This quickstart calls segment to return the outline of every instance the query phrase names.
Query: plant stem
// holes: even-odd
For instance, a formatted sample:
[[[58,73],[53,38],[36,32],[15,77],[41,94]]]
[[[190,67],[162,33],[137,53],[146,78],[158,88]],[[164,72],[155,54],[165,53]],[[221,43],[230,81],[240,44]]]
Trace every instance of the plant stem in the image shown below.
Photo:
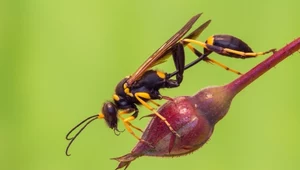
[[[288,44],[284,47],[277,51],[271,56],[246,73],[227,85],[225,87],[235,95],[238,93],[266,72],[275,66],[280,62],[292,54],[300,49],[300,37],[299,37]]]

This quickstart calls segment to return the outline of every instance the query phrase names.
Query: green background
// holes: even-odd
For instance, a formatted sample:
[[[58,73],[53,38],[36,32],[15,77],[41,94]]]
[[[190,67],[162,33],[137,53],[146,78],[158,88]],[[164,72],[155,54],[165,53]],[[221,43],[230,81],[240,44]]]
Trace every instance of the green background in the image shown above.
[[[128,132],[116,137],[111,129],[107,128],[103,120],[98,120],[91,124],[77,139],[71,147],[72,157],[66,157],[64,151],[68,143],[64,138],[67,132],[80,121],[89,116],[99,112],[104,101],[110,100],[116,84],[125,76],[134,72],[140,64],[194,15],[201,12],[205,13],[195,25],[199,25],[208,19],[212,19],[212,23],[203,33],[199,39],[203,41],[212,34],[225,33],[237,36],[245,41],[256,51],[262,51],[283,46],[300,35],[299,10],[299,0],[276,1],[272,0],[251,0],[247,1],[229,0],[225,1],[181,0],[163,1],[157,0],[145,1],[117,0],[88,0],[84,1],[72,0],[8,0],[0,2],[0,64],[1,88],[0,151],[0,170],[84,170],[114,169],[118,163],[108,159],[126,154],[132,149],[137,142]],[[132,163],[128,169],[164,169],[247,170],[291,170],[300,169],[300,138],[299,91],[300,54],[296,53],[265,74],[239,94],[234,100],[227,116],[217,125],[213,136],[203,148],[187,156],[176,158],[164,158],[142,157]],[[222,85],[234,80],[238,76],[210,64],[200,63],[185,73],[185,78],[180,88],[169,90],[161,90],[162,94],[171,96],[192,95],[202,88],[211,85]],[[227,58],[212,53],[211,57],[241,72],[245,72],[267,57],[263,56],[255,59],[241,60]],[[163,71],[173,71],[174,67],[171,61],[159,66]],[[133,122],[143,128],[147,125],[148,119]],[[190,61],[196,57],[187,51],[187,60]],[[150,112],[142,108],[140,115],[145,115]]]

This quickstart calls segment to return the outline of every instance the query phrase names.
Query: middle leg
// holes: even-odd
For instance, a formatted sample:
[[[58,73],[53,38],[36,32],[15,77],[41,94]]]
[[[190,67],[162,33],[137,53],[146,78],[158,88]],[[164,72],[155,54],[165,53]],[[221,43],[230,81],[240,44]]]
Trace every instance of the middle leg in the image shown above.
[[[172,133],[176,135],[177,137],[181,137],[173,128],[170,124],[166,119],[166,118],[159,113],[152,107],[143,100],[142,98],[149,99],[150,99],[150,95],[147,93],[141,92],[137,92],[139,93],[135,93],[135,96],[138,101],[144,106],[150,110],[163,121],[164,121],[164,122],[168,127]]]

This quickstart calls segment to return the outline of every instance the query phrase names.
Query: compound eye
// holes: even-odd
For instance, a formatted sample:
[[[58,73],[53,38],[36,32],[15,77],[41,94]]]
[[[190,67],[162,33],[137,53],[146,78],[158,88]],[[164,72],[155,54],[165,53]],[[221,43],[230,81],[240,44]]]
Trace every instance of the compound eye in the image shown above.
[[[109,113],[112,114],[116,114],[117,112],[117,111],[114,104],[110,102],[106,102],[103,107],[103,109],[106,110],[104,111]]]
[[[116,128],[117,126],[117,120],[118,122],[117,115],[117,109],[115,105],[111,102],[108,102],[104,103],[102,110],[103,115],[104,113],[104,118],[107,124],[110,128]]]

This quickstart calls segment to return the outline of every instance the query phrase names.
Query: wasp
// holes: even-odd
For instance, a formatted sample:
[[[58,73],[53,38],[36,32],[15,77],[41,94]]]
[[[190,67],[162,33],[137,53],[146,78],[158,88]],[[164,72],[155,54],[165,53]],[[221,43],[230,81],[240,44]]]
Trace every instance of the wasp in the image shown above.
[[[105,102],[100,113],[87,118],[72,128],[66,136],[66,139],[70,141],[66,149],[66,155],[69,156],[68,149],[77,137],[85,128],[88,124],[97,119],[104,119],[109,128],[113,129],[117,136],[121,131],[118,130],[118,120],[122,121],[127,131],[139,140],[148,143],[144,141],[133,132],[132,128],[142,132],[144,131],[130,123],[138,117],[139,109],[138,111],[137,105],[142,105],[147,108],[162,120],[177,137],[181,136],[175,131],[167,120],[152,107],[149,103],[159,106],[160,105],[153,100],[162,100],[160,99],[173,100],[170,97],[161,95],[159,90],[165,88],[175,88],[179,86],[183,80],[184,71],[196,64],[201,60],[218,65],[230,71],[240,75],[241,73],[226,66],[208,57],[213,51],[224,56],[239,58],[250,58],[266,54],[270,52],[274,52],[275,48],[268,51],[255,53],[251,49],[245,42],[231,35],[215,35],[208,38],[204,43],[200,41],[195,40],[211,22],[211,20],[206,21],[186,37],[182,38],[186,34],[201,15],[200,13],[194,16],[176,33],[157,50],[131,75],[121,80],[117,85],[111,101]],[[168,73],[152,69],[153,67],[166,61],[171,56],[172,56],[176,70],[172,73]],[[185,64],[184,46],[186,46],[199,57],[185,66]],[[191,45],[194,44],[199,45],[204,48],[203,54]],[[70,137],[71,133],[83,124],[83,127],[72,137]],[[132,114],[126,118],[122,116],[126,114]],[[175,76],[175,79],[170,79]]]
[[[198,14],[194,16],[176,33],[148,58],[131,76],[126,77],[118,83],[115,89],[115,93],[113,95],[113,101],[104,102],[101,113],[89,117],[84,120],[71,129],[65,138],[70,141],[66,151],[66,155],[69,156],[68,150],[72,143],[88,124],[97,119],[104,119],[110,129],[111,127],[117,135],[122,131],[118,131],[118,120],[122,121],[127,131],[139,140],[144,141],[133,132],[132,128],[142,132],[141,129],[131,124],[130,122],[137,118],[139,111],[136,105],[143,105],[161,119],[177,137],[181,137],[172,127],[167,120],[152,107],[149,103],[150,102],[157,106],[160,105],[153,100],[162,100],[160,99],[172,100],[172,98],[160,94],[159,90],[163,88],[174,88],[180,86],[183,79],[183,72],[203,59],[202,58],[206,55],[200,56],[189,64],[185,65],[185,61],[184,46],[189,43],[182,41],[182,37],[188,32],[196,21],[202,14]],[[172,55],[176,71],[172,73],[168,73],[153,69],[151,68],[166,61]],[[210,24],[211,20],[208,20],[183,39],[196,39],[206,27]],[[83,124],[83,127],[72,137],[70,137],[71,133]],[[122,116],[126,114],[132,114],[126,118]],[[198,50],[197,54],[202,55]],[[170,79],[175,76],[175,79]]]

